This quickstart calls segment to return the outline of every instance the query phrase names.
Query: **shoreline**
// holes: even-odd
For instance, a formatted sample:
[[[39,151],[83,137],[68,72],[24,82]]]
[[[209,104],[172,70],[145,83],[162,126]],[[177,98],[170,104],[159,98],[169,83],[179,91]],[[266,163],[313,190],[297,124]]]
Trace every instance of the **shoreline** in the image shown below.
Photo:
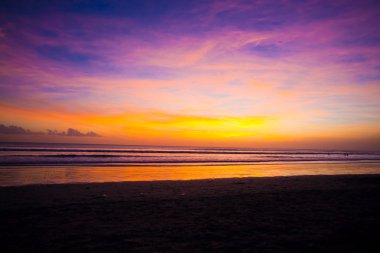
[[[34,185],[0,188],[0,218],[3,225],[0,234],[4,251],[75,252],[87,251],[98,252],[112,251],[147,252],[203,252],[207,251],[234,252],[379,252],[380,226],[380,174],[361,175],[330,175],[241,178],[171,181],[94,183],[48,185]]]
[[[344,174],[323,174],[301,175],[294,175],[272,176],[265,176],[243,177],[215,178],[189,179],[176,179],[151,180],[129,181],[115,181],[93,182],[78,182],[56,183],[36,183],[17,185],[0,185],[0,189],[12,188],[29,187],[38,187],[63,186],[67,185],[74,186],[99,186],[111,184],[144,184],[156,183],[161,184],[182,183],[180,182],[189,183],[202,183],[218,181],[251,181],[257,179],[262,180],[260,179],[268,180],[273,179],[298,178],[302,178],[333,177],[341,177],[362,176],[366,177],[369,176],[380,177],[380,172],[373,172],[375,173],[354,174],[350,173]],[[91,168],[93,166],[88,166]]]

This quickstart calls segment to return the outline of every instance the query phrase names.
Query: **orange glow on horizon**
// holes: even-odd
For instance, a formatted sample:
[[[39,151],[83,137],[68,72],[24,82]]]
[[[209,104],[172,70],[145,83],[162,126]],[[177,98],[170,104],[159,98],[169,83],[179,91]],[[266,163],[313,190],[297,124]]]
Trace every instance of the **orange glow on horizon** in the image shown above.
[[[249,147],[253,145],[263,147],[310,147],[303,144],[312,142],[312,145],[326,147],[326,140],[347,143],[355,143],[355,137],[345,141],[345,137],[349,133],[351,137],[358,133],[363,137],[363,132],[358,131],[366,128],[369,141],[375,135],[377,130],[372,125],[366,126],[361,125],[347,127],[343,133],[340,126],[317,132],[313,129],[309,129],[298,122],[293,122],[288,118],[284,117],[272,118],[256,116],[227,116],[213,117],[186,115],[177,115],[154,111],[143,111],[139,113],[135,113],[112,115],[80,114],[67,111],[47,110],[27,110],[2,104],[0,114],[2,118],[12,115],[15,123],[33,120],[33,122],[43,123],[46,129],[52,129],[62,131],[74,125],[83,131],[95,131],[104,137],[96,138],[79,138],[55,137],[43,138],[47,141],[64,142],[76,142],[132,144],[175,145],[187,145],[236,146]],[[29,136],[24,140],[33,141],[42,139],[35,136]],[[25,125],[32,130],[39,130],[38,125]],[[12,141],[12,136],[3,139]],[[57,125],[57,119],[63,123]],[[15,135],[14,140],[18,140]],[[323,144],[319,144],[322,140]]]

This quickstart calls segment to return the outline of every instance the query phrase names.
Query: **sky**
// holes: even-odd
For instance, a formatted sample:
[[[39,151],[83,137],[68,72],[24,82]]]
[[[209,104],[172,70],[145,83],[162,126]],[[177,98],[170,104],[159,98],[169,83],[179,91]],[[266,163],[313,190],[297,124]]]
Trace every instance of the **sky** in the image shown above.
[[[5,0],[0,3],[0,122],[3,130],[15,125],[25,132],[10,133],[4,130],[0,135],[2,141],[29,141],[158,145],[209,146],[268,148],[318,148],[380,150],[380,1],[259,0],[245,1],[230,0],[202,1],[127,1],[107,0],[27,1]],[[80,135],[70,136],[68,129],[76,130]]]

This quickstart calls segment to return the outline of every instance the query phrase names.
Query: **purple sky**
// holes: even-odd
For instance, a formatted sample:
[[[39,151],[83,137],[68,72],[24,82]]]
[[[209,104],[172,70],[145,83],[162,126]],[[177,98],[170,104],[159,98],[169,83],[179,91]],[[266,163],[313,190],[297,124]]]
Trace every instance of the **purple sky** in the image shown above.
[[[110,143],[202,145],[285,147],[323,147],[340,148],[358,144],[360,148],[380,149],[380,1],[174,1],[3,1],[0,5],[0,124],[21,126],[35,131],[50,129],[62,131],[70,127],[86,132],[94,131],[104,136],[102,140]]]

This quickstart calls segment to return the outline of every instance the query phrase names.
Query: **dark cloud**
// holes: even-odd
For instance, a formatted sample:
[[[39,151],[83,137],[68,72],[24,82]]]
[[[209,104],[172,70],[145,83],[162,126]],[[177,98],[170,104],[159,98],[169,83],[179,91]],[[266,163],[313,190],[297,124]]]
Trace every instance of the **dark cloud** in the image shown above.
[[[71,128],[70,127],[67,131],[66,136],[81,136],[94,137],[98,137],[99,135],[94,132],[91,131],[86,133],[82,133],[79,131],[75,129]]]
[[[5,134],[18,134],[22,135],[31,134],[38,134],[37,132],[33,132],[27,129],[21,128],[23,127],[16,126],[10,125],[12,126],[6,126],[1,124],[0,127],[0,133]]]
[[[26,135],[46,135],[63,136],[67,136],[88,137],[99,137],[101,136],[96,133],[91,131],[86,133],[83,133],[75,129],[71,128],[70,128],[66,131],[59,132],[61,131],[47,129],[45,132],[41,131],[37,132],[38,131],[32,131],[28,129],[25,129],[21,127],[12,125],[8,126],[1,124],[0,125],[0,134],[5,134]]]

